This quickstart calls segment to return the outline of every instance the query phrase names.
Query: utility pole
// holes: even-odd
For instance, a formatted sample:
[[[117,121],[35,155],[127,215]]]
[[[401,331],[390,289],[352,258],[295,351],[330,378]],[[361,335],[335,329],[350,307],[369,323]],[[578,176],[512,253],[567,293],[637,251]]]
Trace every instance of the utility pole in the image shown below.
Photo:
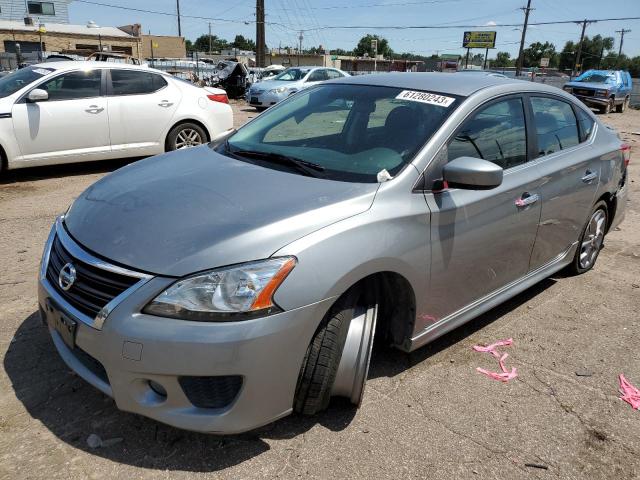
[[[265,67],[265,15],[264,0],[256,0],[256,67]]]
[[[181,25],[180,6],[180,0],[176,0],[177,2],[177,14],[178,32],[178,36],[180,37],[182,36],[181,29]]]
[[[299,33],[299,38],[298,36],[299,41],[298,56],[298,66],[300,66],[300,56],[302,52],[302,44],[304,37],[302,29]]]
[[[628,33],[632,31],[630,29],[626,29],[622,28],[624,29],[618,30],[615,32],[621,34],[618,57],[620,57],[622,53],[623,44],[624,38],[625,33]]]
[[[525,17],[523,27],[516,68],[516,76],[519,76],[523,67],[523,53],[525,41],[529,15],[531,10],[531,0],[527,0],[527,6],[521,8],[525,13]]]
[[[209,31],[209,55],[211,55],[212,51],[212,37],[211,22],[208,23]]]
[[[588,24],[592,23],[586,19],[582,21],[582,28],[580,40],[578,46],[574,68],[574,74],[578,74],[580,66],[580,60],[582,49],[584,38],[586,27]]]

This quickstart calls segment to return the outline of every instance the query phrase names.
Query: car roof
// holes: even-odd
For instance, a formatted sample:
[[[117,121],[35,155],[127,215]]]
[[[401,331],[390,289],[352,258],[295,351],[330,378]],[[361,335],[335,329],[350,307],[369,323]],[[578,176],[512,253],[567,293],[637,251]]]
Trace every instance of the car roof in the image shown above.
[[[335,83],[396,87],[411,90],[421,90],[448,93],[453,95],[468,96],[479,90],[493,86],[511,84],[530,84],[534,82],[511,79],[507,77],[503,78],[489,75],[469,75],[462,73],[420,72],[392,72],[348,77],[330,81]]]
[[[115,62],[93,61],[72,61],[66,61],[43,63],[32,65],[33,67],[44,68],[53,68],[56,70],[65,70],[89,68],[115,68],[148,70],[153,70],[146,66]]]

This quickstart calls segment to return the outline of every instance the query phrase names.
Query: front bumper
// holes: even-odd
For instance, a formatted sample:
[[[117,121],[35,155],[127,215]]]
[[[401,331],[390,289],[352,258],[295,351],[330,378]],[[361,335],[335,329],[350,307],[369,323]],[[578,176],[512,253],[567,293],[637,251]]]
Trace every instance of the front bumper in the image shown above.
[[[201,432],[227,434],[248,431],[291,413],[298,375],[308,346],[320,320],[329,308],[332,299],[267,317],[240,322],[215,323],[186,321],[156,317],[140,313],[143,307],[175,279],[155,277],[143,283],[114,306],[99,329],[74,316],[72,307],[63,300],[46,277],[40,275],[38,297],[41,315],[48,326],[54,345],[67,365],[89,383],[114,399],[119,409],[140,414],[179,428]],[[202,408],[194,406],[181,382],[186,377],[241,377],[241,388],[229,404],[219,408]],[[69,347],[52,325],[52,316],[57,314],[52,305],[77,323],[74,348]],[[160,385],[166,392],[166,396],[159,395],[150,382]]]
[[[267,91],[263,91],[260,93],[252,93],[249,91],[246,99],[248,103],[252,106],[261,107],[268,107],[272,106],[276,104],[287,97],[288,95],[286,92],[281,94]]]
[[[598,97],[579,95],[574,93],[573,95],[587,105],[596,107],[605,106],[609,103],[609,99],[602,97]]]

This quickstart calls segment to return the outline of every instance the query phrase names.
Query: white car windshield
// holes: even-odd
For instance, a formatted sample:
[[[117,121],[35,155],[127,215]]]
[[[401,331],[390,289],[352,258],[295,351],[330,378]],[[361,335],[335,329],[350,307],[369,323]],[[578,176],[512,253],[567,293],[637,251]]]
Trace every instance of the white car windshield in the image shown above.
[[[56,69],[32,66],[18,70],[0,79],[0,98],[4,98],[11,95],[26,86],[56,70]]]

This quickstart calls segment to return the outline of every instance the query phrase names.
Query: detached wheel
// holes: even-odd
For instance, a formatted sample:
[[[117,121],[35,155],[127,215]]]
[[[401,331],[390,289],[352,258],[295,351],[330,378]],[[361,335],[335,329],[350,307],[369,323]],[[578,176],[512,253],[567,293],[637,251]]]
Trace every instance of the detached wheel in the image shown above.
[[[205,132],[199,125],[192,123],[184,123],[173,128],[170,132],[167,138],[167,150],[171,151],[198,146],[207,142],[207,137]]]
[[[577,251],[572,264],[570,266],[570,271],[575,274],[582,274],[592,269],[603,246],[608,220],[607,205],[603,202],[599,202],[595,207],[586,226],[580,238]]]
[[[312,415],[326,409],[332,396],[343,396],[349,398],[352,403],[359,406],[361,402],[368,371],[378,310],[374,285],[366,285],[349,290],[326,315],[308,347],[298,380],[294,402],[294,410],[299,413]]]
[[[619,105],[616,106],[616,112],[618,113],[622,113],[625,111],[629,104],[629,97],[625,97],[624,101]]]

